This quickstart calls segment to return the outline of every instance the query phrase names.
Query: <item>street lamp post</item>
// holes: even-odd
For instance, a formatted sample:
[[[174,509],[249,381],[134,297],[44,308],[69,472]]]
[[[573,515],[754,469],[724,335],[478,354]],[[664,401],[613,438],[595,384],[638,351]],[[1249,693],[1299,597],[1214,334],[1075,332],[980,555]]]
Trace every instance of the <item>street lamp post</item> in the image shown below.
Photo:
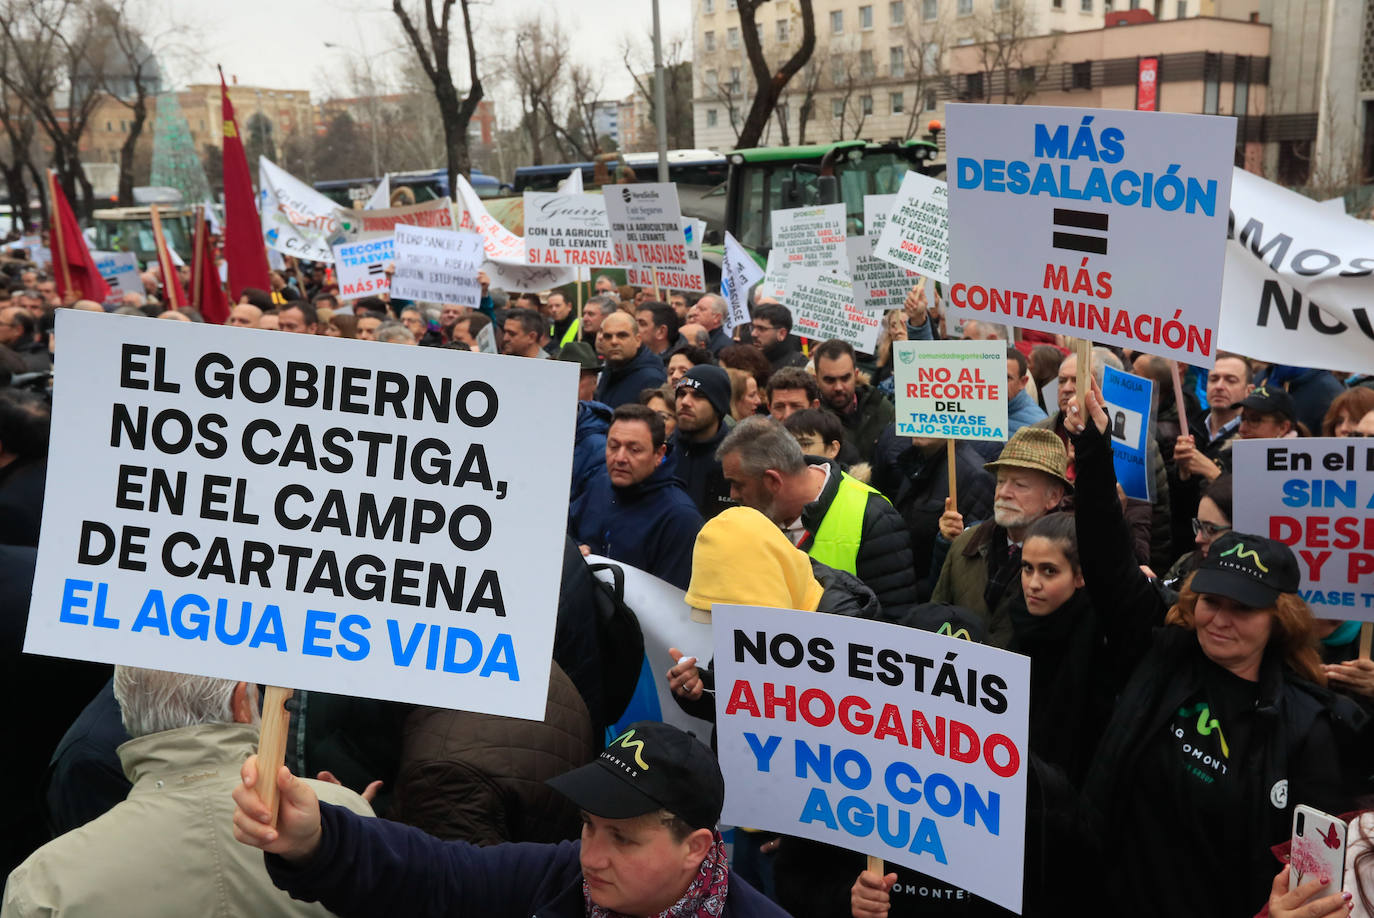
[[[667,158],[666,96],[664,70],[662,59],[662,42],[659,0],[652,0],[653,44],[655,77],[654,100],[657,139],[658,177],[659,182],[665,183],[669,181],[669,170]]]

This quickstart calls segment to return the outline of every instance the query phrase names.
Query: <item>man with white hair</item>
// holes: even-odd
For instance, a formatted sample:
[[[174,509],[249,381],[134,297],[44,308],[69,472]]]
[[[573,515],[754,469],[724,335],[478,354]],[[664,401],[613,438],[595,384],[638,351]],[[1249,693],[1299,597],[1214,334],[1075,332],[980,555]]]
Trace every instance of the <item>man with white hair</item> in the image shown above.
[[[120,666],[115,669],[114,690],[125,728],[133,738],[117,751],[133,787],[126,799],[104,815],[40,848],[11,874],[5,889],[3,911],[6,918],[58,914],[120,916],[326,916],[324,907],[293,900],[271,883],[260,854],[233,841],[231,792],[240,781],[241,764],[255,751],[258,732],[257,689],[248,683]],[[308,782],[319,796],[364,816],[372,811],[362,797],[343,787],[317,781]]]
[[[687,311],[688,324],[698,324],[707,330],[709,336],[706,346],[713,356],[718,356],[721,350],[735,342],[724,331],[723,326],[728,314],[729,306],[722,296],[714,294],[705,294]]]

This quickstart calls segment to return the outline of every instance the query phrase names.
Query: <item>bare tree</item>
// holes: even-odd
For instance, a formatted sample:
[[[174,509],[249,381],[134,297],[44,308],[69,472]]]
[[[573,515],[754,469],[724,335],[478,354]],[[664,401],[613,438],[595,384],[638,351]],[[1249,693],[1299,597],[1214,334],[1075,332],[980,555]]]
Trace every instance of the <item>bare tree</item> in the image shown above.
[[[664,42],[662,58],[664,72],[667,142],[668,149],[686,149],[694,146],[694,116],[692,103],[694,80],[693,64],[689,57],[690,48],[684,36],[675,36]],[[655,77],[652,62],[636,52],[642,49],[642,45],[632,45],[628,38],[622,42],[622,58],[626,69],[634,81],[636,89],[636,104],[643,104],[648,116],[642,120],[648,124],[656,124]],[[739,108],[733,100],[725,100],[731,110]],[[732,116],[732,124],[737,130],[739,120]]]
[[[517,24],[514,35],[511,76],[521,103],[521,125],[527,137],[533,166],[543,164],[545,138],[554,135],[553,119],[547,116],[564,75],[564,52],[566,38],[556,24],[547,27],[537,14],[532,14]]]
[[[806,145],[808,124],[816,117],[816,97],[821,87],[824,70],[823,55],[814,52],[794,82],[788,84],[797,88],[795,93],[790,89],[782,96],[788,103],[787,110],[791,109],[791,96],[798,95],[797,116],[797,145]],[[780,138],[784,147],[790,143],[786,119],[780,119]]]
[[[403,0],[393,0],[392,8],[433,89],[444,131],[449,187],[455,187],[457,174],[470,175],[471,163],[467,137],[468,126],[483,96],[483,88],[479,75],[470,8],[471,0],[417,0],[423,9],[425,33],[421,33]],[[469,86],[467,93],[461,96],[454,84],[450,56],[452,37],[452,12],[456,4],[459,8],[467,55]]]
[[[0,86],[15,95],[29,111],[52,145],[52,162],[66,194],[81,214],[90,214],[94,192],[81,164],[80,145],[90,117],[102,96],[101,55],[92,52],[103,41],[92,6],[73,0],[4,0],[0,8],[0,40],[9,45],[5,68],[0,71]]]
[[[0,168],[11,205],[21,224],[26,227],[35,221],[31,208],[26,173],[30,176],[40,203],[45,200],[46,193],[37,162],[38,151],[35,144],[37,125],[32,113],[19,95],[7,90],[0,82],[0,124],[4,131],[3,155],[0,155]],[[0,40],[0,70],[8,70],[13,49],[7,41]]]
[[[909,109],[904,138],[908,140],[915,136],[921,129],[919,122],[921,113],[926,110],[925,100],[932,90],[937,91],[947,86],[948,78],[945,66],[945,58],[948,45],[948,33],[944,24],[938,21],[924,23],[914,27],[909,21],[905,31],[905,45],[906,61],[905,86],[911,88],[915,98]]]
[[[812,55],[816,42],[814,9],[812,0],[797,0],[802,27],[802,40],[796,50],[776,69],[771,67],[764,54],[756,15],[760,6],[768,0],[736,0],[741,36],[753,76],[755,94],[737,139],[738,147],[757,147],[786,85],[805,65]]]
[[[977,47],[977,57],[982,85],[981,99],[966,100],[997,102],[1004,104],[1023,104],[1039,90],[1056,58],[1059,40],[1057,35],[1046,39],[1038,33],[1035,12],[1026,0],[996,0],[991,7],[970,21],[967,37],[972,38]]]
[[[103,90],[130,111],[129,129],[120,150],[120,165],[118,185],[118,204],[132,207],[136,156],[140,139],[149,116],[149,98],[161,89],[161,75],[156,52],[147,30],[134,22],[126,0],[118,0],[114,3],[102,2],[95,7],[95,20],[105,37],[104,42],[92,49],[93,54],[102,57],[98,69]]]

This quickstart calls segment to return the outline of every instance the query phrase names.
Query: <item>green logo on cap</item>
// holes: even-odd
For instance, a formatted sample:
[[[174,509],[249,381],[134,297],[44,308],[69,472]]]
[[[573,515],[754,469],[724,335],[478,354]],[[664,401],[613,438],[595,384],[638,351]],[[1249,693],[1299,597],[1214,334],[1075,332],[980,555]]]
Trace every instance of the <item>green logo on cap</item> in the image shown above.
[[[1252,561],[1257,568],[1264,573],[1269,573],[1269,568],[1260,561],[1258,553],[1252,549],[1246,549],[1243,542],[1238,542],[1235,546],[1221,553],[1220,557],[1224,557],[1233,555],[1240,560],[1247,560]]]
[[[637,764],[644,770],[650,769],[642,756],[644,741],[633,739],[635,732],[632,728],[610,743],[610,747],[619,746],[631,751]]]

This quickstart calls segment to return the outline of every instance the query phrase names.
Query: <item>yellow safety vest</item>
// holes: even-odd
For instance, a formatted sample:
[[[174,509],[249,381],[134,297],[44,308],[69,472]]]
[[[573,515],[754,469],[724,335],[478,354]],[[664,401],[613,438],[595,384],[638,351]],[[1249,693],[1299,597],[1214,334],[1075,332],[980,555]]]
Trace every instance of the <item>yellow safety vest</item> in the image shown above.
[[[560,348],[573,341],[577,340],[580,329],[580,318],[576,318],[571,324],[558,343]]]
[[[862,536],[863,518],[869,495],[881,493],[845,473],[841,473],[841,480],[835,496],[818,529],[808,553],[812,558],[830,567],[857,575],[856,562]]]

